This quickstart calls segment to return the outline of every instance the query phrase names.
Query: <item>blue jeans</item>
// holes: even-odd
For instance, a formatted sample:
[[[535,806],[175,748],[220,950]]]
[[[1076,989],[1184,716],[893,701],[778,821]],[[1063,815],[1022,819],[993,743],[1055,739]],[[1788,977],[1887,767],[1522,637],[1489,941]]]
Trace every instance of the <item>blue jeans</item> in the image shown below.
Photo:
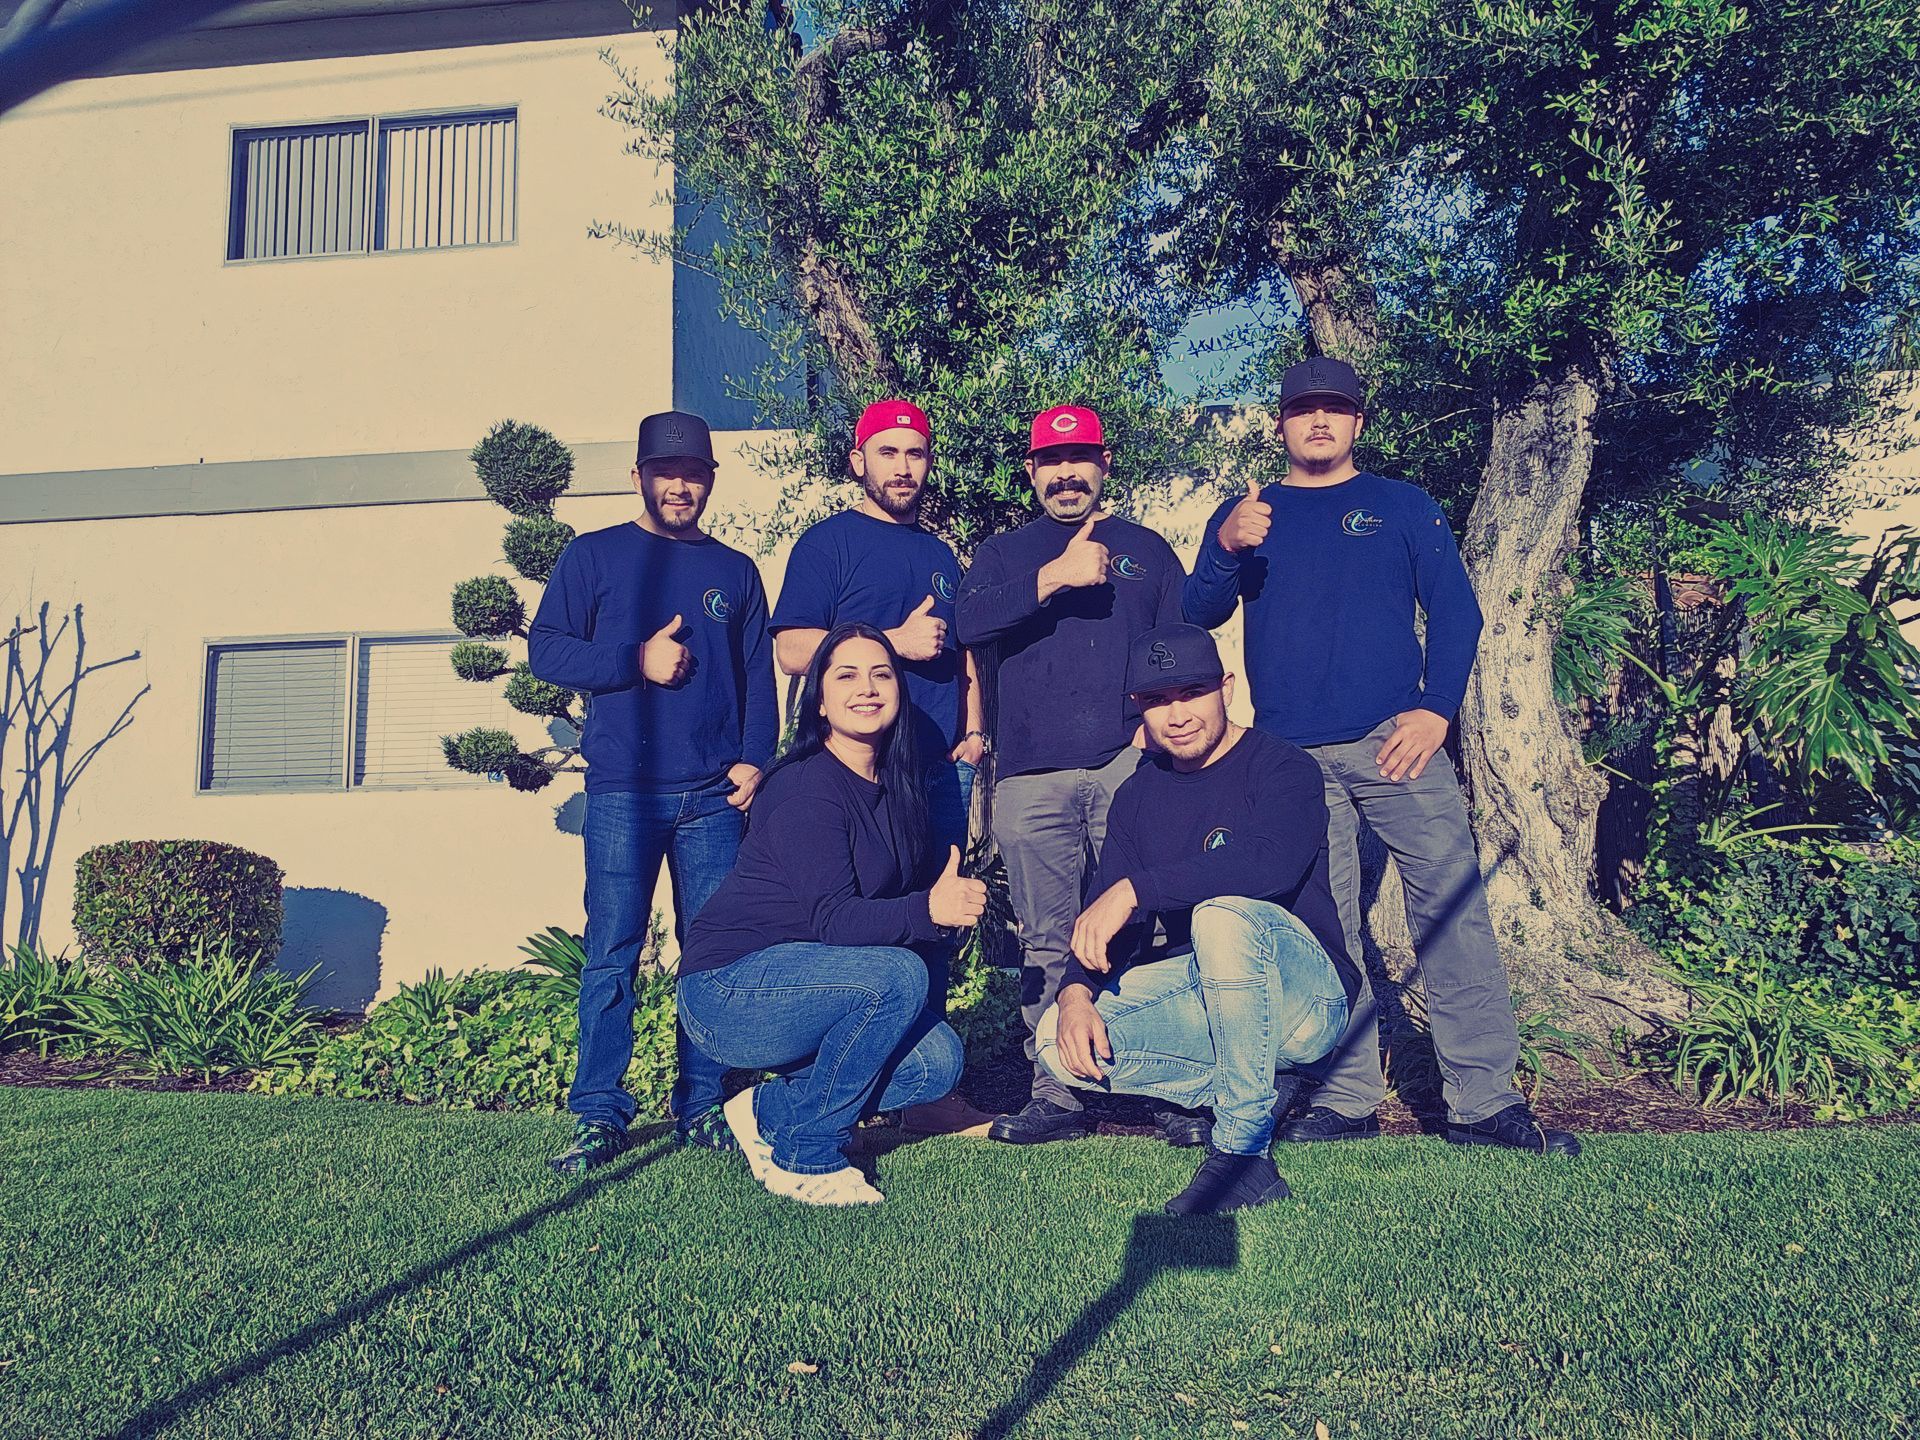
[[[1155,1096],[1189,1108],[1212,1107],[1214,1148],[1231,1154],[1264,1154],[1272,1136],[1276,1070],[1317,1061],[1337,1044],[1349,1019],[1347,998],[1331,959],[1302,922],[1276,903],[1225,896],[1203,902],[1192,911],[1193,952],[1129,967],[1094,996],[1113,1053],[1103,1081],[1091,1081],[1067,1072],[1057,1053],[1057,1006],[1044,1014],[1035,1034],[1038,1059],[1059,1082],[1079,1088]]]
[[[667,793],[611,792],[588,794],[584,829],[587,963],[579,997],[580,1057],[569,1095],[569,1109],[579,1118],[626,1128],[636,1115],[636,1102],[622,1084],[632,1059],[636,969],[652,918],[652,897],[663,859],[671,880],[679,940],[733,866],[744,830],[744,816],[726,801],[733,787],[724,776],[688,791]],[[673,1115],[686,1118],[719,1103],[725,1069],[700,1053],[681,1030],[677,1036],[678,1075],[670,1103]]]
[[[943,868],[949,846],[958,846],[964,859],[967,852],[971,799],[977,771],[971,763],[942,758],[933,763],[927,770],[929,838],[929,853]],[[957,946],[944,943],[924,949],[929,972],[929,1006],[940,1016],[945,1016],[947,991]]]
[[[928,965],[914,950],[890,946],[856,947],[794,941],[768,947],[719,968],[681,977],[678,986],[679,1015],[685,1030],[705,1053],[727,1066],[783,1072],[755,1089],[755,1118],[777,1164],[790,1172],[819,1175],[845,1167],[844,1148],[856,1123],[868,1114],[930,1102],[951,1093],[961,1074],[965,1054],[957,1035],[928,1003]]]

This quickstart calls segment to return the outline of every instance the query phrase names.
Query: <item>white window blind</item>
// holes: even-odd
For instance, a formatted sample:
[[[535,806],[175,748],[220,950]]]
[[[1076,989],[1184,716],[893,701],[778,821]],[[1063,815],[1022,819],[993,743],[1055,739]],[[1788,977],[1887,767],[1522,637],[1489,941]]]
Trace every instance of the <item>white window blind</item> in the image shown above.
[[[512,111],[486,114],[382,121],[380,125],[380,207],[375,249],[410,250],[504,243],[515,239],[516,216],[517,122]]]
[[[369,145],[367,121],[236,133],[228,258],[262,259],[346,253],[366,250]]]
[[[361,639],[354,741],[354,784],[359,785],[411,785],[486,784],[485,778],[466,775],[447,766],[440,738],[483,725],[509,729],[508,710],[498,683],[480,684],[461,680],[450,668],[451,639]]]
[[[202,775],[202,789],[266,791],[339,786],[342,781],[348,646],[340,639],[215,647],[210,653]]]

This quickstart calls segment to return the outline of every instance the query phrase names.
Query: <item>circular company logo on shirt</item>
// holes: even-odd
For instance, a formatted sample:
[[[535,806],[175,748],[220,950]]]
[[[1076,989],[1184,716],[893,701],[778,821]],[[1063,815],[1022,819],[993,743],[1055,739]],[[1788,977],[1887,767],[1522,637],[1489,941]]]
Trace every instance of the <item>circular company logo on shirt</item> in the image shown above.
[[[1145,573],[1144,567],[1134,557],[1124,554],[1116,554],[1110,558],[1110,571],[1124,578],[1131,579],[1141,578]]]
[[[1383,518],[1373,514],[1363,508],[1348,512],[1341,521],[1341,527],[1344,533],[1355,536],[1371,535],[1380,529],[1385,523]]]
[[[955,593],[953,584],[950,578],[943,572],[934,572],[932,578],[933,591],[941,600],[949,603],[953,601]]]
[[[1231,832],[1227,827],[1218,827],[1210,832],[1203,843],[1203,850],[1214,850],[1222,847],[1229,841]]]
[[[709,618],[719,622],[727,621],[733,612],[732,604],[720,589],[710,589],[704,593],[702,604],[703,611]]]

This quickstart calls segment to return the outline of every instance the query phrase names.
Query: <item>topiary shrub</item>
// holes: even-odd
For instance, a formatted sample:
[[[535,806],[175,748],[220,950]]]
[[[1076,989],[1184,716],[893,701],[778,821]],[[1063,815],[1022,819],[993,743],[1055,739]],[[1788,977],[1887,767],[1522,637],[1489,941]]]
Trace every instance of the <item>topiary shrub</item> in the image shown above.
[[[509,654],[504,648],[477,641],[468,640],[455,643],[450,652],[451,666],[460,678],[474,682],[484,682],[496,678],[507,670],[511,663]]]
[[[74,925],[89,963],[123,965],[155,960],[180,965],[226,944],[256,967],[273,959],[279,952],[284,915],[281,868],[269,858],[233,845],[201,840],[120,841],[88,850],[77,861]]]
[[[571,526],[546,516],[519,518],[509,523],[503,537],[502,547],[504,556],[517,573],[527,580],[544,585],[549,581],[561,553],[576,533]]]
[[[520,517],[550,516],[553,501],[569,487],[574,462],[571,451],[548,432],[539,427],[509,420],[497,423],[469,454],[485,492],[492,500]]]
[[[481,576],[462,581],[454,588],[451,607],[453,623],[463,634],[480,639],[499,639],[518,633],[525,619],[524,604],[508,579],[498,576]]]
[[[550,718],[571,718],[577,692],[536,678],[525,661],[513,666],[513,672],[505,688],[505,698],[514,709],[528,715]]]
[[[456,737],[441,736],[444,755],[449,765],[464,772],[474,774],[494,774],[503,772],[520,752],[512,735],[507,730],[485,727],[477,727]]]

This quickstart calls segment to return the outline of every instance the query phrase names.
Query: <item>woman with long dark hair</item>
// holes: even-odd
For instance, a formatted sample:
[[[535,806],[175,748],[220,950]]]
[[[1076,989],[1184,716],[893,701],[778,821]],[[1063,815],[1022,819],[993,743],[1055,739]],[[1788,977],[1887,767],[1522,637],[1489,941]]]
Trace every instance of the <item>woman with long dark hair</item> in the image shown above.
[[[927,804],[896,653],[881,630],[847,623],[827,635],[804,676],[795,741],[761,782],[735,868],[692,924],[679,969],[678,1007],[685,1030],[699,1049],[725,1066],[781,1072],[729,1101],[724,1112],[757,1179],[770,1191],[812,1204],[874,1204],[883,1198],[845,1158],[845,1147],[860,1117],[940,1099],[957,1084],[964,1055],[958,1038],[928,1003],[929,967],[912,946],[941,942],[943,930],[973,925],[986,906],[983,882],[959,876],[957,847],[943,857],[927,855]]]

